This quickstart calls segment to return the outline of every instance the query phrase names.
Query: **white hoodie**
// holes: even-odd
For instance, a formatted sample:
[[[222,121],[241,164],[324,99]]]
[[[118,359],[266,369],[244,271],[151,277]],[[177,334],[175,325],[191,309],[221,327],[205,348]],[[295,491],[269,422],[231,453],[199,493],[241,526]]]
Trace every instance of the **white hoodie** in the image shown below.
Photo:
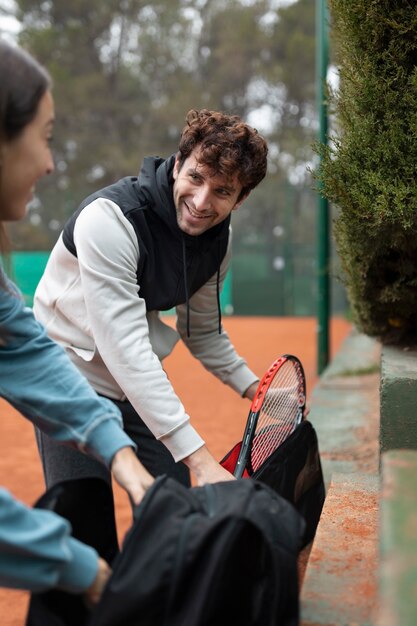
[[[186,336],[186,304],[177,306],[177,331],[164,324],[155,310],[147,314],[145,301],[138,295],[139,288],[136,273],[139,255],[138,242],[132,225],[113,201],[99,197],[83,209],[77,219],[74,230],[74,241],[77,251],[77,258],[66,249],[61,236],[51,253],[46,269],[35,294],[34,307],[35,315],[45,325],[50,336],[65,348],[73,361],[98,393],[119,400],[128,399],[152,432],[170,451],[176,461],[186,458],[205,443],[191,425],[189,416],[174,391],[163,369],[161,361],[171,352],[180,336],[194,356],[211,372],[242,395],[258,378],[237,354],[226,332],[218,333],[218,323],[215,275],[189,299],[192,332],[190,337]],[[230,260],[230,237],[229,247],[220,269],[220,282],[223,283]]]

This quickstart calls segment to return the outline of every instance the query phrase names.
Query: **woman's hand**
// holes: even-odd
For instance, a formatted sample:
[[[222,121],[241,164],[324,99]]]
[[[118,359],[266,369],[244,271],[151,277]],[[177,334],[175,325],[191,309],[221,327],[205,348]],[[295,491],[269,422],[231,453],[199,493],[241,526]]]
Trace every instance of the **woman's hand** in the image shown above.
[[[88,589],[84,592],[85,601],[88,607],[93,608],[99,601],[109,578],[110,578],[112,571],[106,561],[99,557],[98,562],[98,569],[96,577],[93,582]]]
[[[134,450],[130,447],[126,447],[121,449],[114,455],[111,467],[111,471],[116,481],[129,495],[134,505],[139,504],[146,491],[154,481],[154,479],[137,458]]]

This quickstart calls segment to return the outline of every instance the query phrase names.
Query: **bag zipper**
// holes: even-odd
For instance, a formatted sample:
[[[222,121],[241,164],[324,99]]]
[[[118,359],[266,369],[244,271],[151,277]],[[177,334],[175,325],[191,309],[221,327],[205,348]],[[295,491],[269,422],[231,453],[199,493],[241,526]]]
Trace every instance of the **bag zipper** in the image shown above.
[[[217,511],[216,508],[216,496],[214,488],[212,484],[207,484],[203,486],[206,497],[206,507],[207,513],[210,518],[214,517]]]

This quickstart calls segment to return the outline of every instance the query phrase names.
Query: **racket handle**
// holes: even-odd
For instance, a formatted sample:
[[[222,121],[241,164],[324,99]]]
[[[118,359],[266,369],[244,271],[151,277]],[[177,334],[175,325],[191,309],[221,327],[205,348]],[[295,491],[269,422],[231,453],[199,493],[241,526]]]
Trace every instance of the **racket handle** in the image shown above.
[[[236,464],[235,469],[233,474],[236,479],[238,479],[242,478],[245,466],[243,462],[239,462],[239,459]]]
[[[258,418],[258,412],[254,412],[250,410],[243,438],[242,443],[237,462],[235,467],[234,474],[235,478],[242,478],[247,462],[249,453],[257,422]]]

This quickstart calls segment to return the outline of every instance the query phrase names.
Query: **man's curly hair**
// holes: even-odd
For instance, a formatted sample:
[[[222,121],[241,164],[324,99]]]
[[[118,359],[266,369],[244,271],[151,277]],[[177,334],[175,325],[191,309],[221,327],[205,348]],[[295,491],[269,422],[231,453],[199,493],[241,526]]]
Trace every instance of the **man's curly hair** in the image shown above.
[[[198,161],[212,172],[213,176],[220,175],[231,178],[237,173],[242,189],[239,199],[247,194],[260,183],[266,174],[268,149],[266,141],[255,129],[244,123],[239,116],[203,109],[199,111],[192,108],[186,115],[186,124],[182,132],[178,148],[180,168],[196,147],[200,149]]]

